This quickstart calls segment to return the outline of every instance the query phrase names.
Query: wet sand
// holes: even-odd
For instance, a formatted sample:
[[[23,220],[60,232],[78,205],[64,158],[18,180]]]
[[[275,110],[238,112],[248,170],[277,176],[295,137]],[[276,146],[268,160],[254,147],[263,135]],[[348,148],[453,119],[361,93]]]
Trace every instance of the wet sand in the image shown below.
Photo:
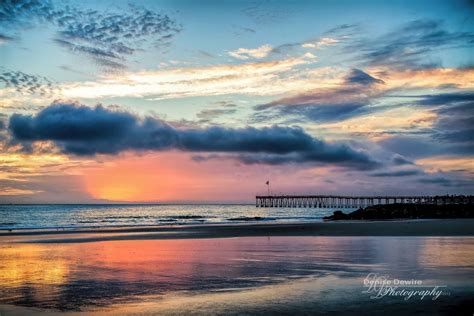
[[[154,226],[52,230],[28,230],[0,231],[0,315],[7,315],[215,315],[310,314],[335,315],[356,314],[371,315],[390,314],[403,315],[415,313],[422,315],[460,314],[473,308],[472,299],[474,292],[471,281],[473,274],[474,219],[308,222],[300,223],[262,223],[167,226]],[[406,301],[400,297],[387,297],[376,301],[363,292],[363,282],[368,273],[378,273],[402,279],[420,279],[433,286],[447,284],[448,294],[435,301],[413,299]]]
[[[308,278],[290,281],[278,284],[246,289],[213,292],[196,294],[182,293],[168,295],[144,297],[140,303],[133,303],[119,304],[103,308],[84,311],[55,311],[5,305],[0,305],[0,310],[9,316],[34,315],[97,315],[109,316],[116,315],[138,315],[142,316],[155,315],[300,315],[351,315],[355,314],[368,315],[461,315],[473,309],[472,296],[468,293],[460,293],[452,297],[435,302],[429,299],[405,301],[398,299],[373,300],[367,296],[359,295],[361,279],[357,278],[342,278],[331,276],[317,278]]]
[[[462,314],[464,310],[472,311],[474,290],[471,280],[474,272],[474,237],[283,237],[253,237],[161,240],[124,240],[81,243],[0,243],[0,315],[7,315],[250,315],[345,315],[350,314],[373,315],[425,315]],[[427,290],[440,285],[445,292],[434,301],[431,297],[406,299],[400,296],[385,296],[380,299],[371,299],[371,293],[365,293],[364,281],[369,273],[405,280],[420,279]]]
[[[180,239],[218,238],[272,236],[474,236],[474,219],[435,219],[431,220],[405,220],[383,221],[349,221],[327,222],[281,223],[259,223],[237,224],[165,226],[147,226],[135,227],[72,229],[48,230],[26,230],[0,231],[0,239],[6,242],[11,241],[33,243],[71,243],[122,240]]]

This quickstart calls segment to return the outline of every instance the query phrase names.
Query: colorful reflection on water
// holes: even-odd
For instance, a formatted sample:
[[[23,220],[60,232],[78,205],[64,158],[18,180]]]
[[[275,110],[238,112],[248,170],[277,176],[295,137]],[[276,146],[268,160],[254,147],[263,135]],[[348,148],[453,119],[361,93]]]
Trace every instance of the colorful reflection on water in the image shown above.
[[[474,275],[474,238],[454,237],[450,238],[424,237],[246,237],[225,239],[116,241],[62,244],[35,244],[3,243],[0,247],[0,303],[57,310],[81,310],[121,303],[134,302],[151,295],[167,295],[171,293],[207,293],[216,291],[258,287],[304,278],[338,277],[342,280],[352,278],[363,278],[370,272],[389,273],[392,277],[438,280],[453,286],[468,282]]]

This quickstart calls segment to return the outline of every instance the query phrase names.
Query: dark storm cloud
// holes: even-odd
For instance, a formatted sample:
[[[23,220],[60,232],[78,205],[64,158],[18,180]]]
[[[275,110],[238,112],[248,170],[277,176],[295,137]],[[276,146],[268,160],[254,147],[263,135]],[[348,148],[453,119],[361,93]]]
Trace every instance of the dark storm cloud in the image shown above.
[[[435,53],[441,49],[457,47],[468,47],[474,45],[474,33],[470,32],[451,32],[445,29],[442,22],[430,20],[416,20],[404,25],[395,31],[374,39],[363,39],[353,42],[346,46],[347,51],[351,53],[355,51],[359,54],[358,58],[370,65],[383,65],[401,68],[409,68],[432,67],[438,63],[427,58],[427,54],[431,53]]]
[[[91,108],[76,104],[56,103],[44,109],[33,116],[16,114],[10,116],[9,129],[13,142],[24,144],[40,141],[53,141],[63,152],[80,155],[113,154],[128,150],[158,150],[176,149],[184,151],[235,154],[235,158],[247,163],[268,163],[272,164],[289,163],[332,163],[362,169],[375,168],[378,164],[365,153],[354,149],[344,144],[328,143],[311,136],[298,127],[282,127],[276,126],[258,129],[250,127],[242,128],[225,128],[221,127],[178,129],[161,120],[150,117],[142,119],[128,112],[114,111],[98,106]]]
[[[111,12],[101,12],[94,10],[84,10],[69,6],[63,7],[54,7],[50,1],[34,0],[21,0],[13,1],[7,0],[0,3],[0,29],[22,28],[26,23],[30,24],[36,21],[41,21],[51,23],[57,27],[57,35],[55,42],[73,52],[87,55],[102,65],[110,68],[123,67],[122,63],[128,56],[133,55],[136,51],[145,49],[152,45],[158,46],[163,45],[168,45],[170,41],[183,28],[176,21],[167,15],[131,5],[123,11]]]
[[[41,95],[48,95],[52,94],[55,89],[53,83],[46,77],[29,74],[19,71],[4,71],[0,73],[0,80],[6,87],[13,88],[19,93],[24,94],[33,94],[37,93]]]

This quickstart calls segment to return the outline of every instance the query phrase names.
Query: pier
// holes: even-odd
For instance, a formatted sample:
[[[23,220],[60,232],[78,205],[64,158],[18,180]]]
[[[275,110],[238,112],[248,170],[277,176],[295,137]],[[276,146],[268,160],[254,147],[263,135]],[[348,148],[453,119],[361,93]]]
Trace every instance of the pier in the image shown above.
[[[434,196],[353,196],[319,195],[269,195],[265,196],[256,196],[256,207],[283,207],[296,208],[300,207],[309,208],[358,208],[382,204],[434,204],[438,205],[449,204],[474,204],[474,196],[456,195]]]

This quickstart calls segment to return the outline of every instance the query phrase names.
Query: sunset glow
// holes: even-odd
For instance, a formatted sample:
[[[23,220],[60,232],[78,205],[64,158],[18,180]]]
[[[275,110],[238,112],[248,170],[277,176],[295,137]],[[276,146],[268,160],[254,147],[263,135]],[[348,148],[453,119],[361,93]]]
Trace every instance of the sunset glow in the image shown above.
[[[472,66],[473,26],[470,19],[471,6],[463,1],[416,2],[408,5],[398,2],[376,6],[366,3],[351,2],[343,5],[323,2],[292,2],[266,1],[252,5],[244,1],[197,5],[187,1],[139,1],[133,5],[121,0],[96,4],[73,1],[67,5],[61,1],[24,0],[0,5],[0,57],[0,203],[27,203],[200,202],[252,202],[256,193],[268,192],[265,182],[271,180],[273,192],[327,194],[332,193],[437,194],[473,192],[473,130],[474,70]]]

